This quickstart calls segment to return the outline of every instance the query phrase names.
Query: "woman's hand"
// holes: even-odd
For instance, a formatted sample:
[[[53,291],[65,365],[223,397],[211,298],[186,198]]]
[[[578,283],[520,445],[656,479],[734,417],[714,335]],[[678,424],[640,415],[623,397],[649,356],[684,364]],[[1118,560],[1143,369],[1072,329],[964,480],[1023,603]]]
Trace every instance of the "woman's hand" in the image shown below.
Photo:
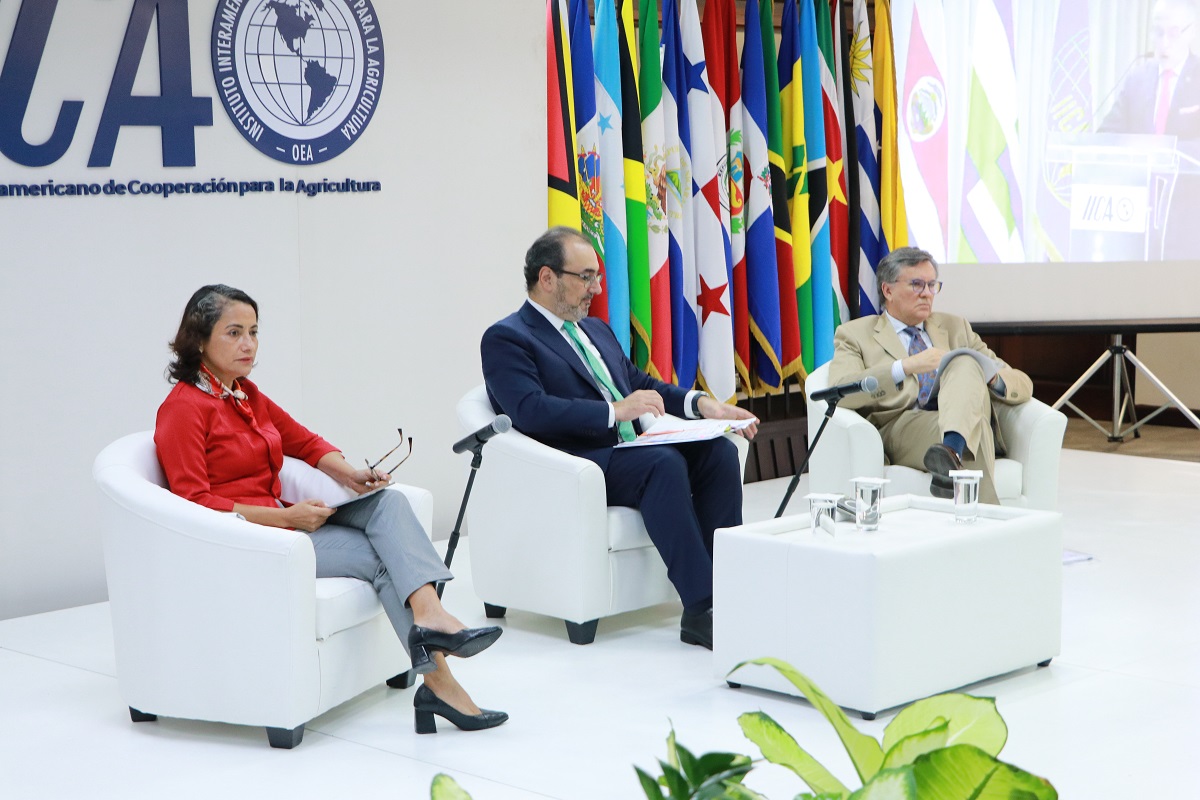
[[[340,452],[330,452],[321,458],[316,465],[318,469],[331,477],[337,482],[359,495],[387,485],[391,482],[391,477],[388,473],[377,470],[362,469],[356,470],[344,458]]]
[[[322,500],[310,499],[298,503],[289,507],[284,510],[289,527],[311,533],[323,526],[330,516],[334,514],[337,509],[329,508]]]

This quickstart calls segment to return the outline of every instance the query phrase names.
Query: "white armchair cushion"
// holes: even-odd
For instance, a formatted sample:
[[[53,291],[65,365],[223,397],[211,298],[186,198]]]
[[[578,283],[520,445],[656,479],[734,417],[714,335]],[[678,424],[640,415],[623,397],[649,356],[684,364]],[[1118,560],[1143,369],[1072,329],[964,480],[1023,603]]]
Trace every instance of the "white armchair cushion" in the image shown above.
[[[316,581],[316,639],[322,641],[339,632],[372,619],[380,613],[381,605],[373,587],[360,579],[342,577],[338,578],[323,578]]]

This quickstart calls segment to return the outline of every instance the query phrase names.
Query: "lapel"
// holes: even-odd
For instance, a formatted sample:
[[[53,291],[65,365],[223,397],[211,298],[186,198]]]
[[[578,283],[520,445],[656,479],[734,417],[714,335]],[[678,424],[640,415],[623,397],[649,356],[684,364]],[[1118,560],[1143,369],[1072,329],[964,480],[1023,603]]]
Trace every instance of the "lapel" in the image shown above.
[[[534,338],[562,358],[566,365],[593,387],[598,395],[604,396],[594,377],[574,348],[552,324],[540,313],[530,306],[531,300],[521,306],[520,316]]]
[[[1197,113],[1194,109],[1195,94],[1192,88],[1192,84],[1196,78],[1198,59],[1194,56],[1189,54],[1181,68],[1173,94],[1169,114],[1177,120],[1181,120],[1185,118],[1181,113],[1183,108],[1189,108],[1188,116]]]
[[[608,326],[604,321],[597,318],[586,317],[578,325],[585,330],[588,337],[599,353],[613,383],[622,394],[627,396],[631,392],[624,370],[624,354],[618,350],[614,350],[612,345],[615,341]]]
[[[899,337],[886,316],[881,313],[878,317],[874,331],[874,340],[894,359],[904,359],[908,354]]]
[[[932,316],[925,321],[925,329],[932,343],[932,346],[944,350],[950,350],[949,334],[943,326],[934,321]]]

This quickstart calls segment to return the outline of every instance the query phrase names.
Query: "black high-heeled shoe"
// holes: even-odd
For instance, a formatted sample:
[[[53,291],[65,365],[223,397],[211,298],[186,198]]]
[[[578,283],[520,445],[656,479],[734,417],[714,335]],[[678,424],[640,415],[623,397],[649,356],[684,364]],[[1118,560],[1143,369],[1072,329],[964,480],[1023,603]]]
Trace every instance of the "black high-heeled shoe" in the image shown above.
[[[418,650],[435,651],[462,658],[473,656],[493,644],[503,632],[502,628],[495,626],[479,628],[467,628],[451,634],[413,625],[409,634],[409,648],[415,660]]]
[[[480,715],[467,715],[455,709],[437,696],[423,683],[417,690],[414,696],[415,722],[415,729],[418,734],[431,734],[437,732],[434,714],[440,716],[454,724],[461,730],[472,731],[495,727],[507,721],[508,716],[506,712],[481,709]]]
[[[426,647],[422,645],[415,646],[411,643],[412,639],[410,632],[410,659],[412,663],[411,671],[415,674],[427,674],[436,671],[437,667],[436,663],[432,660]]]

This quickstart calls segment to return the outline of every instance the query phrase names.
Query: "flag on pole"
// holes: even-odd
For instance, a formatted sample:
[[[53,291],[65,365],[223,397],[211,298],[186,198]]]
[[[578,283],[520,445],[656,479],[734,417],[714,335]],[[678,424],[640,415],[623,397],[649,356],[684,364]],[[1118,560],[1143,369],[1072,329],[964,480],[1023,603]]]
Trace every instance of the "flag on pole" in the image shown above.
[[[876,277],[876,270],[880,259],[888,252],[880,227],[880,194],[879,144],[873,75],[871,38],[866,0],[854,0],[853,11],[854,32],[850,54],[850,79],[852,83],[852,92],[858,177],[859,235],[858,286],[860,316],[876,315],[881,309]]]
[[[724,183],[722,191],[722,204],[728,209],[727,222],[731,249],[730,274],[734,337],[735,368],[740,382],[748,395],[754,390],[750,376],[751,354],[751,340],[746,278],[745,162],[743,148],[743,111],[738,63],[736,8],[732,0],[707,0],[702,25],[708,72],[714,95],[721,109],[726,129]]]
[[[638,101],[637,69],[631,46],[636,40],[632,9],[634,0],[620,0],[620,26],[618,32],[618,53],[620,61],[622,108],[622,139],[626,213],[631,335],[631,359],[641,370],[649,370],[652,321],[647,235],[646,184]]]
[[[829,0],[815,0],[818,44],[821,55],[821,82],[824,99],[824,112],[826,155],[826,179],[828,194],[828,221],[832,285],[836,304],[834,309],[833,328],[849,318],[849,218],[845,169],[844,76],[839,74],[842,68],[842,31],[840,5],[837,0],[833,0],[839,13],[831,15]],[[829,353],[832,358],[832,338]]]
[[[639,49],[641,65],[640,101],[642,144],[645,166],[647,235],[652,329],[651,336],[651,355],[648,371],[652,376],[668,382],[677,382],[674,371],[672,334],[667,191],[667,159],[659,29],[656,0],[639,0]]]
[[[630,296],[628,260],[624,147],[622,139],[622,109],[621,76],[616,13],[613,0],[601,0],[595,4],[595,84],[600,153],[604,239],[604,293],[608,299],[608,322],[626,356],[630,356]]]
[[[873,57],[875,102],[880,145],[879,156],[880,182],[880,213],[884,252],[889,252],[908,244],[908,225],[905,211],[904,190],[898,163],[897,134],[896,82],[892,34],[890,25],[891,15],[890,0],[876,0],[875,15],[876,22]]]
[[[1017,112],[1017,92],[1013,54],[1013,0],[980,0],[977,5],[971,44],[972,66],[967,147],[963,179],[962,227],[957,254],[958,262],[1024,263],[1022,196],[1017,176],[1024,176],[1024,155],[1016,128]]]
[[[567,33],[564,0],[547,0],[546,30],[547,58],[548,226],[553,227],[562,225],[579,230],[581,226],[578,180],[575,158],[575,134],[570,49]]]
[[[793,244],[795,220],[791,216],[788,192],[792,185],[784,160],[784,150],[795,147],[795,142],[784,143],[783,138],[778,66],[776,58],[773,0],[764,0],[760,7],[759,21],[766,90],[767,136],[769,151],[775,242],[777,261],[777,274],[782,352],[780,353],[783,378],[802,372],[800,322],[796,301],[797,287],[795,256]],[[801,236],[802,249],[805,237]],[[747,29],[751,23],[747,17]]]
[[[835,302],[830,255],[829,211],[830,195],[826,172],[826,98],[822,83],[822,72],[826,67],[819,46],[815,4],[823,0],[805,0],[800,15],[801,62],[803,66],[806,150],[809,164],[809,189],[812,257],[812,275],[813,331],[811,356],[806,342],[804,366],[806,373],[832,359]]]
[[[596,87],[590,19],[587,0],[571,0],[568,10],[576,131],[576,159],[579,183],[582,231],[597,253],[601,274],[605,272],[605,264],[599,124],[596,107]],[[594,297],[590,307],[589,315],[608,321],[607,293],[602,292]]]
[[[667,207],[668,215],[673,361],[678,385],[689,389],[695,384],[698,365],[698,321],[694,305],[698,290],[695,262],[694,185],[691,160],[691,122],[687,99],[688,73],[683,52],[679,21],[678,0],[664,0],[662,26],[665,142],[667,149]]]
[[[898,150],[905,191],[906,209],[912,212],[908,220],[910,234],[920,247],[930,252],[939,263],[946,260],[948,236],[949,190],[947,92],[943,75],[947,74],[946,26],[941,0],[892,0],[895,51],[908,54],[904,64],[896,64],[898,93]]]
[[[748,306],[752,344],[752,376],[755,392],[781,388],[784,373],[780,361],[782,349],[779,270],[775,246],[771,169],[768,139],[767,86],[762,27],[755,23],[760,14],[759,0],[746,0],[742,57],[742,81],[744,148],[746,163],[746,266]],[[784,293],[792,298],[792,324],[795,325],[793,285]]]
[[[694,298],[693,310],[699,320],[698,343],[698,367],[701,386],[720,402],[727,402],[735,398],[736,392],[729,274],[731,249],[728,233],[728,210],[721,202],[722,188],[728,186],[723,170],[726,134],[723,113],[714,98],[707,69],[701,25],[696,0],[681,0],[679,24],[687,79],[687,100],[690,124],[690,150],[693,173],[694,257],[698,291]]]

